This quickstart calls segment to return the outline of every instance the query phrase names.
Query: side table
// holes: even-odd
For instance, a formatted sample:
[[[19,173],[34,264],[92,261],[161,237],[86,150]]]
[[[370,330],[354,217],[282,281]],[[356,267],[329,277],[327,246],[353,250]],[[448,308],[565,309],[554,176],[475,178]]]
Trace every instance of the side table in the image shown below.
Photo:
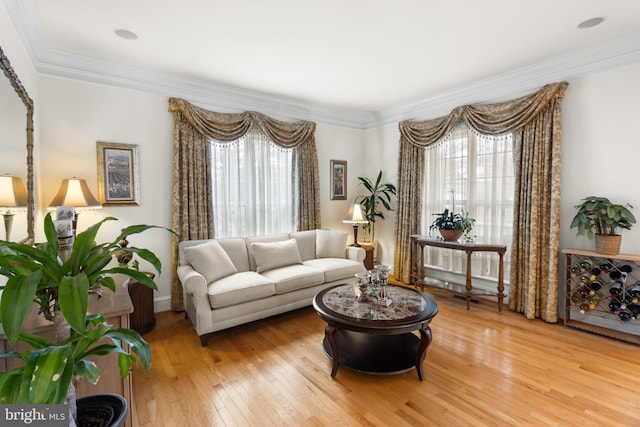
[[[372,245],[368,245],[362,244],[361,246],[365,251],[366,254],[364,262],[365,267],[368,271],[374,269],[375,265],[374,260],[374,246]]]
[[[154,290],[131,278],[127,281],[127,287],[134,309],[130,316],[130,327],[142,335],[149,332],[154,328],[156,323],[154,307],[153,294]],[[144,272],[152,279],[155,275],[149,272]]]

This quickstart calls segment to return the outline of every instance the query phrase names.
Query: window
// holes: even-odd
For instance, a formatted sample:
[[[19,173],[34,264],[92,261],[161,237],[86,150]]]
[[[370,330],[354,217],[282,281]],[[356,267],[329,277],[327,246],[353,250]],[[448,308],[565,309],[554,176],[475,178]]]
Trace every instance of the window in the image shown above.
[[[297,206],[296,163],[293,149],[284,148],[272,143],[263,132],[254,127],[240,139],[231,142],[211,141],[214,230],[216,238],[240,236],[252,236],[295,231]]]
[[[441,212],[446,208],[453,209],[457,212],[464,209],[476,221],[471,234],[475,242],[507,245],[509,255],[513,231],[514,187],[515,183],[513,161],[513,139],[511,134],[496,137],[480,135],[463,125],[459,125],[448,135],[425,152],[425,190],[422,221],[423,227],[422,234],[436,236],[428,229],[433,221],[432,214]],[[428,271],[427,276],[457,283],[464,283],[464,279],[458,276],[466,272],[466,256],[465,252],[434,248],[425,248],[425,261]],[[472,272],[474,276],[487,279],[483,281],[474,280],[474,288],[488,288],[494,293],[498,275],[498,255],[494,253],[474,253],[472,257]],[[505,279],[509,279],[510,257],[505,254]]]

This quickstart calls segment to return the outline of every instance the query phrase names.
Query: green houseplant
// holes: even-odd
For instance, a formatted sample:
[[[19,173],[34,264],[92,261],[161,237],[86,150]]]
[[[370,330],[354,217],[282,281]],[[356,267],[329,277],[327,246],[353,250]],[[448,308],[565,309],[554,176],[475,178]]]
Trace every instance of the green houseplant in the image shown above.
[[[68,403],[74,418],[75,396],[74,379],[84,377],[93,384],[99,380],[99,369],[86,357],[94,355],[101,356],[116,352],[121,376],[125,377],[138,362],[147,371],[151,364],[151,351],[147,342],[135,331],[124,328],[113,328],[106,323],[103,314],[86,315],[90,294],[100,297],[104,288],[116,292],[116,285],[112,274],[120,274],[130,277],[147,286],[157,289],[154,281],[147,275],[125,265],[110,266],[115,254],[123,248],[117,244],[128,236],[153,228],[164,228],[147,225],[135,225],[124,228],[116,239],[109,243],[95,244],[95,238],[102,224],[115,218],[106,218],[75,236],[70,252],[62,252],[53,221],[48,213],[44,221],[45,242],[34,246],[0,240],[0,274],[7,278],[0,304],[0,315],[6,338],[11,345],[20,340],[32,348],[22,352],[2,352],[0,358],[20,358],[25,364],[0,374],[0,403],[34,403],[55,404]],[[38,306],[38,314],[54,323],[56,342],[22,331],[26,317],[33,303]],[[162,264],[155,254],[147,249],[128,247],[128,251],[149,262],[159,274]],[[124,349],[125,344],[129,346],[132,355]]]
[[[624,205],[612,203],[607,197],[590,196],[583,199],[581,204],[575,206],[578,210],[572,221],[570,228],[577,228],[577,235],[586,235],[590,240],[595,238],[596,244],[596,252],[604,254],[609,254],[613,255],[618,254],[621,242],[621,237],[619,234],[619,229],[630,229],[636,223],[636,219],[630,209],[634,208],[629,204]]]
[[[363,208],[365,218],[368,222],[364,227],[371,237],[371,241],[375,241],[375,223],[377,218],[384,219],[383,207],[387,211],[393,211],[391,206],[392,196],[395,196],[397,191],[395,186],[390,183],[382,183],[382,172],[381,170],[374,181],[367,176],[357,177],[361,184],[369,194],[356,197],[356,202],[361,204]]]
[[[470,234],[475,222],[475,219],[469,217],[468,212],[462,211],[459,213],[454,213],[453,210],[445,209],[442,213],[433,214],[435,218],[430,226],[430,230],[438,230],[443,238],[448,241],[457,241],[463,234],[467,240],[471,239]]]

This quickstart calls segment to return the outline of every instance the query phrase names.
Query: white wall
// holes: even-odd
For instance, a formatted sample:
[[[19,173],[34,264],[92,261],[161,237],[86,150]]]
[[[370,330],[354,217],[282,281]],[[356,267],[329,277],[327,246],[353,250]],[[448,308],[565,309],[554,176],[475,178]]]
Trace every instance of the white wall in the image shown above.
[[[640,114],[640,64],[634,64],[590,75],[570,82],[563,105],[562,176],[561,215],[561,247],[594,250],[594,243],[583,236],[576,236],[576,230],[569,228],[576,211],[574,207],[584,197],[593,195],[604,196],[617,203],[629,203],[634,206],[633,213],[640,221],[640,191],[638,187],[638,160],[640,156],[640,139],[637,128]],[[640,224],[629,230],[622,230],[622,242],[621,253],[640,254]]]

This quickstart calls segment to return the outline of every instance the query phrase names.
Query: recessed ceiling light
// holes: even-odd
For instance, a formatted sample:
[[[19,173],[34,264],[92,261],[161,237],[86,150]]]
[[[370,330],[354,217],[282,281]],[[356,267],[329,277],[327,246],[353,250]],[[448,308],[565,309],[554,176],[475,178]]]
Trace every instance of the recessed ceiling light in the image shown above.
[[[117,29],[116,31],[115,29],[115,34],[120,37],[127,40],[134,40],[138,38],[137,34],[136,34],[131,31],[124,29]]]
[[[604,21],[604,17],[595,17],[586,20],[578,24],[577,28],[582,29],[591,28],[596,26],[600,24]]]

